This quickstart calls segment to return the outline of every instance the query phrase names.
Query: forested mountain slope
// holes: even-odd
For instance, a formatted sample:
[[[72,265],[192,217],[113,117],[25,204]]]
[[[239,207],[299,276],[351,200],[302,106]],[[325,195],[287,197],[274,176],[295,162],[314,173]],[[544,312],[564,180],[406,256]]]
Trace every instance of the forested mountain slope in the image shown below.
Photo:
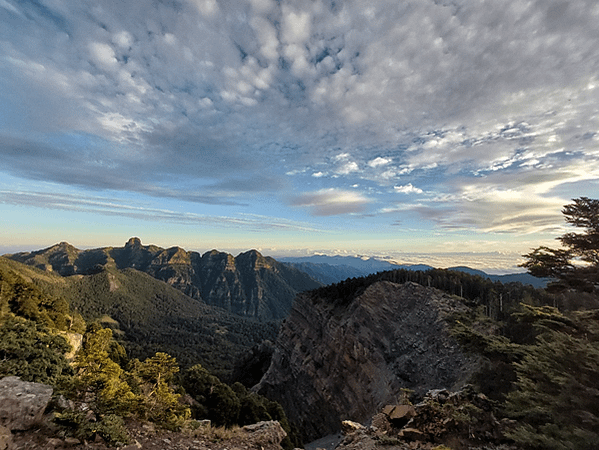
[[[214,373],[223,374],[230,370],[234,361],[254,346],[259,344],[265,339],[274,340],[278,329],[278,321],[259,321],[253,318],[242,317],[192,298],[167,284],[135,269],[121,269],[108,265],[89,275],[76,275],[64,277],[0,257],[0,266],[34,284],[41,294],[70,306],[70,310],[90,321],[98,320],[100,324],[113,330],[115,336],[127,349],[131,357],[148,357],[161,350],[175,356],[184,368],[199,362]]]

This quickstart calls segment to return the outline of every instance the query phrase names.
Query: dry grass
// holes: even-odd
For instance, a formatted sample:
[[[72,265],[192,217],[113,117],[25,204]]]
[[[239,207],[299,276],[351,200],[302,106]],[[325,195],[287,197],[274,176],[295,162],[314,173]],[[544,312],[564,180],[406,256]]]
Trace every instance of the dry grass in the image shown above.
[[[198,438],[202,437],[213,442],[217,442],[232,439],[239,436],[241,430],[239,426],[234,426],[229,428],[223,427],[214,427],[208,424],[205,425],[198,421],[190,421],[184,426],[184,431],[188,433],[192,436]]]

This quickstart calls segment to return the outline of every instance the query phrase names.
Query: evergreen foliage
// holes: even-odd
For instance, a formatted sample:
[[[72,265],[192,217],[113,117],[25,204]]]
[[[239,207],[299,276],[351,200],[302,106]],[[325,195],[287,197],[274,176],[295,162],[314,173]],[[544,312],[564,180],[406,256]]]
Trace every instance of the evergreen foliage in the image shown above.
[[[599,200],[582,197],[574,200],[572,204],[566,205],[562,211],[565,217],[566,223],[583,230],[582,233],[569,232],[557,238],[562,243],[562,248],[555,249],[544,246],[539,247],[526,255],[528,261],[522,264],[532,275],[540,277],[551,277],[555,281],[548,286],[557,291],[572,289],[577,291],[596,292],[599,288]]]
[[[79,394],[90,401],[93,406],[93,410],[102,415],[107,414],[117,414],[123,416],[128,416],[135,410],[139,403],[139,399],[135,395],[126,381],[124,370],[108,356],[112,341],[112,330],[91,325],[84,337],[83,347],[78,353],[74,363],[75,371],[75,388]]]
[[[557,300],[544,290],[516,282],[504,284],[498,281],[492,281],[479,275],[474,275],[463,272],[444,269],[432,269],[425,271],[413,271],[405,269],[396,269],[358,278],[352,278],[338,283],[313,290],[308,293],[315,302],[325,300],[334,306],[343,306],[348,304],[367,289],[371,285],[379,281],[388,281],[400,284],[410,282],[438,289],[451,295],[455,295],[463,298],[469,306],[475,307],[480,306],[488,317],[498,320],[508,317],[512,308],[517,306],[522,302],[534,305],[553,305]]]
[[[68,277],[64,285],[48,285],[41,283],[45,289],[59,293],[69,300],[71,307],[79,312],[88,320],[102,320],[103,325],[111,328],[130,356],[141,359],[152,357],[156,352],[165,352],[174,356],[182,367],[188,367],[199,362],[213,372],[223,376],[230,371],[235,360],[265,339],[275,340],[278,329],[278,322],[260,321],[233,315],[219,308],[209,306],[198,300],[192,299],[174,288],[143,273],[133,269],[118,270],[114,268],[107,268],[91,275]]]
[[[123,418],[117,415],[111,414],[103,416],[97,421],[90,421],[87,413],[81,411],[65,410],[65,411],[54,414],[53,422],[66,430],[67,434],[71,435],[83,441],[93,441],[96,436],[100,436],[108,445],[115,446],[129,443],[130,439],[126,430]]]
[[[199,364],[187,369],[183,377],[182,383],[187,393],[191,395],[198,403],[192,409],[193,417],[197,419],[209,419],[217,426],[247,425],[261,421],[278,420],[288,436],[283,440],[282,445],[285,449],[303,447],[299,431],[288,420],[283,409],[280,404],[248,390],[240,383],[234,383],[231,387],[222,382]]]
[[[560,450],[575,450],[596,449],[599,441],[599,334],[597,330],[599,311],[594,311],[576,314],[572,319],[556,320],[543,317],[535,325],[541,331],[534,345],[528,346],[526,353],[520,362],[515,364],[518,376],[517,389],[508,395],[507,412],[518,421],[518,426],[508,435],[517,442],[529,448]],[[553,313],[559,319],[559,313]]]
[[[62,336],[52,333],[43,325],[12,314],[6,314],[0,321],[0,377],[9,376],[17,376],[26,381],[43,383],[57,386],[72,374],[71,369],[64,355],[71,348]]]
[[[70,329],[70,331],[81,330],[82,318],[71,315],[68,303],[62,298],[48,295],[15,269],[16,263],[0,257],[0,376],[17,376],[26,381],[45,383],[56,387],[64,383],[73,373],[64,355],[70,350],[70,345],[58,332]]]
[[[138,414],[151,421],[160,424],[165,428],[173,430],[180,429],[186,419],[190,418],[190,408],[180,402],[181,395],[176,393],[171,385],[174,375],[180,370],[174,358],[165,353],[158,353],[153,357],[149,358],[142,362],[134,360],[132,364],[132,376],[137,380],[141,390],[140,410]]]
[[[65,297],[50,295],[20,273],[23,270],[13,268],[17,264],[0,256],[0,317],[8,313],[12,313],[51,329],[66,331],[80,332],[84,327],[84,323],[80,316],[71,314],[69,304]]]

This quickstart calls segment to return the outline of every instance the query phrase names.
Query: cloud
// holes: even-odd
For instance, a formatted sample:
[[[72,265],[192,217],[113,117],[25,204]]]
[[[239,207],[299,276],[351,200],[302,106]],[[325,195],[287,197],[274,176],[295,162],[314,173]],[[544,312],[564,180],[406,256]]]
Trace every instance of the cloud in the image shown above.
[[[376,158],[370,161],[368,161],[368,166],[372,168],[375,168],[388,165],[392,160],[389,158],[380,157],[376,157]]]
[[[423,193],[423,190],[419,188],[414,187],[410,182],[409,184],[401,186],[394,186],[394,191],[400,193],[406,194],[410,194],[414,193],[419,194]]]
[[[595,111],[599,100],[599,7],[586,0],[535,2],[504,0],[434,2],[377,0],[370,2],[321,2],[193,0],[147,4],[136,1],[76,3],[0,0],[0,112],[5,119],[0,126],[1,171],[30,180],[48,180],[77,188],[135,192],[157,197],[251,208],[259,193],[295,199],[290,205],[310,207],[316,216],[360,211],[371,201],[393,210],[399,192],[424,194],[439,199],[422,208],[412,203],[413,209],[443,227],[470,226],[491,232],[544,229],[548,216],[525,199],[527,192],[546,209],[577,195],[570,189],[599,179],[599,117]],[[471,186],[489,195],[473,200]],[[532,218],[516,212],[525,207],[535,211]],[[519,194],[504,201],[500,200],[509,189]],[[343,189],[358,184],[355,192]]]
[[[297,207],[308,207],[314,216],[327,216],[349,214],[363,212],[369,202],[369,199],[355,192],[330,188],[332,189],[325,189],[313,192],[308,192],[293,198],[289,201],[290,205]]]
[[[496,186],[472,186],[458,195],[448,195],[427,200],[416,205],[404,207],[404,214],[406,209],[417,212],[421,217],[437,224],[441,229],[450,230],[477,230],[484,233],[510,233],[520,235],[525,235],[537,233],[552,234],[563,232],[561,209],[564,203],[563,199],[555,197],[546,197],[525,191]]]
[[[274,192],[284,187],[280,178],[266,174],[239,171],[233,170],[241,161],[218,156],[213,153],[199,159],[192,154],[200,149],[190,149],[188,156],[183,145],[170,154],[143,152],[112,155],[113,147],[105,141],[87,140],[87,151],[72,150],[70,140],[57,145],[50,145],[29,140],[11,138],[4,136],[0,142],[0,152],[5,168],[30,179],[55,182],[94,190],[103,189],[141,193],[152,197],[175,198],[196,203],[231,205],[242,205],[246,195],[258,192]],[[203,171],[220,176],[211,181],[202,183],[193,176],[199,171]],[[160,173],[153,170],[156,163],[162,165]],[[185,157],[190,160],[185,167]]]
[[[321,232],[321,231],[306,223],[255,214],[242,214],[237,217],[206,215],[140,206],[132,205],[117,199],[103,197],[39,192],[0,191],[0,203],[21,206],[29,206],[47,209],[54,209],[122,217],[148,221],[174,223],[188,225],[204,225],[242,229],[248,231],[283,230]]]

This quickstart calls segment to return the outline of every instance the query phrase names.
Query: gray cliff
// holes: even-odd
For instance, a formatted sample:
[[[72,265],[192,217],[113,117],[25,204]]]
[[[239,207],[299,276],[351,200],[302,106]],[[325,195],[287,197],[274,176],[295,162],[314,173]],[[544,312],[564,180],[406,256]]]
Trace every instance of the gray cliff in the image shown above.
[[[399,284],[384,281],[374,283],[345,304],[320,297],[319,290],[298,295],[288,318],[282,325],[271,364],[267,372],[254,390],[282,404],[289,418],[297,424],[307,439],[315,439],[339,430],[342,420],[366,421],[387,404],[396,404],[402,394],[402,388],[413,389],[417,395],[424,395],[429,389],[444,388],[454,389],[463,385],[477,367],[477,362],[462,352],[450,333],[444,318],[453,311],[462,311],[466,309],[459,299],[432,288],[427,288],[413,283]]]

